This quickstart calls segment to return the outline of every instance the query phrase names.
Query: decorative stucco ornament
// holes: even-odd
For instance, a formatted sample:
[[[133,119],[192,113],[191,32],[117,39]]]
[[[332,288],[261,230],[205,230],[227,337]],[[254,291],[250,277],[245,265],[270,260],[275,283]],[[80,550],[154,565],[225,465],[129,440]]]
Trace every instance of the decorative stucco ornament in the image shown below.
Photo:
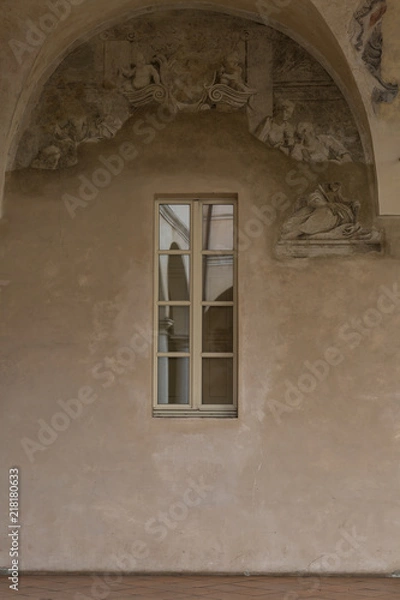
[[[375,79],[378,84],[373,90],[372,101],[377,104],[384,102],[389,103],[394,101],[399,92],[399,85],[395,83],[385,82],[382,75],[382,60],[384,47],[384,43],[382,31],[382,22],[387,10],[387,0],[363,0],[358,9],[354,14],[350,29],[351,39],[353,46],[362,60],[367,69]]]

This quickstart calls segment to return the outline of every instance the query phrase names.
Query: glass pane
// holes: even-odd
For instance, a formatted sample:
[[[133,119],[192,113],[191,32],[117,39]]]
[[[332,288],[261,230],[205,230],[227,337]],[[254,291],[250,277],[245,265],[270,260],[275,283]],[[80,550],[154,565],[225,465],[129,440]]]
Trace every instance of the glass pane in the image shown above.
[[[168,358],[164,357],[158,359],[158,404],[189,404],[189,368],[189,358]]]
[[[228,353],[233,352],[233,307],[203,307],[203,352],[221,352]]]
[[[234,206],[227,204],[218,205],[216,204],[207,204],[203,206],[203,250],[233,250],[234,232]]]
[[[190,318],[190,307],[163,306],[159,308],[159,325],[158,334],[159,338],[158,347],[158,351],[163,353],[180,352],[189,352]]]
[[[189,301],[190,277],[190,259],[188,255],[161,255],[159,262],[159,301]]]
[[[233,301],[233,276],[234,270],[233,265],[234,257],[231,255],[212,255],[203,257],[203,301]]]
[[[203,361],[203,380],[202,403],[207,405],[214,404],[233,404],[233,359],[227,358],[205,358]]]
[[[158,207],[160,212],[159,250],[166,250],[171,249],[172,244],[176,245],[177,249],[186,250],[190,249],[190,206],[182,204],[162,204]]]

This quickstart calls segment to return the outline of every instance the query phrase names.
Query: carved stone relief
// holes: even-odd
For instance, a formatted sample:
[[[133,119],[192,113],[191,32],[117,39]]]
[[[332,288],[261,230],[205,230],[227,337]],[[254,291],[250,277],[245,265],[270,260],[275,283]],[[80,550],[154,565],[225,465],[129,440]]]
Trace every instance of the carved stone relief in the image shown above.
[[[21,142],[15,166],[52,170],[77,165],[79,146],[114,137],[129,118],[141,107],[148,105],[162,106],[171,113],[218,110],[226,112],[245,111],[249,125],[249,131],[269,147],[280,151],[298,161],[311,162],[364,162],[364,156],[356,125],[342,94],[328,74],[304,49],[284,35],[266,26],[223,15],[191,11],[171,11],[136,18],[104,32],[81,46],[66,58],[48,82]]]
[[[279,257],[289,257],[322,256],[332,254],[352,254],[357,251],[382,251],[382,233],[376,229],[363,227],[359,220],[360,204],[358,200],[347,198],[342,191],[342,185],[339,181],[319,185],[308,195],[298,198],[293,208],[292,213],[283,224],[279,241],[276,249]]]
[[[221,104],[227,108],[239,109],[245,106],[249,100],[258,91],[246,85],[243,78],[243,70],[240,64],[239,53],[235,51],[228,55],[216,72],[203,68],[195,70],[191,68],[192,63],[188,57],[183,61],[179,63],[175,58],[169,59],[162,55],[153,57],[153,64],[146,64],[143,54],[139,53],[135,64],[131,65],[129,69],[122,69],[121,73],[125,80],[119,87],[120,91],[128,100],[133,108],[145,105],[153,101],[167,105],[171,112],[186,111],[193,112],[210,109],[215,105]]]
[[[324,133],[317,133],[316,127],[311,122],[301,121],[297,125],[293,124],[293,113],[296,105],[289,100],[283,100],[276,102],[274,116],[266,118],[257,131],[257,137],[270,146],[278,149],[296,160],[312,163],[319,163],[331,161],[338,163],[352,162],[353,158],[350,151],[346,147],[335,135],[331,129]]]
[[[354,47],[368,70],[375,79],[378,85],[374,89],[372,97],[372,101],[378,104],[384,102],[393,102],[399,93],[399,85],[395,83],[385,82],[382,76],[382,64],[383,48],[384,44],[382,32],[382,21],[387,11],[387,0],[362,0],[360,5],[353,18],[351,26],[351,39]]]

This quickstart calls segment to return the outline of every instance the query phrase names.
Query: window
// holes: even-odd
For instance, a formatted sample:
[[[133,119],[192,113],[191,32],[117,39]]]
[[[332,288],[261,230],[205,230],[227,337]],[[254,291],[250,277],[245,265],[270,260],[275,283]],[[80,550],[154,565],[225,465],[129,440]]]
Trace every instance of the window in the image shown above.
[[[236,356],[237,341],[236,320],[236,198],[228,197],[208,198],[164,198],[156,200],[156,211],[155,320],[157,335],[155,354],[154,402],[153,415],[159,417],[172,416],[237,417],[236,382],[237,365]]]

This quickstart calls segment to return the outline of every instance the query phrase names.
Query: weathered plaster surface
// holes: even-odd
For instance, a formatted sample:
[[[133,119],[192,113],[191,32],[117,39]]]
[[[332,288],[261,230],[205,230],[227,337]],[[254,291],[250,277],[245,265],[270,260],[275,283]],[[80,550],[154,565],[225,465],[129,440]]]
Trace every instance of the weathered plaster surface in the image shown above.
[[[7,223],[3,225],[1,278],[10,282],[1,288],[2,334],[2,421],[1,454],[4,467],[21,467],[22,567],[29,570],[87,570],[245,572],[391,572],[399,568],[399,444],[400,426],[398,376],[400,309],[387,295],[382,302],[382,285],[393,292],[400,287],[398,259],[386,257],[276,261],[272,253],[286,210],[269,220],[260,218],[279,191],[293,201],[302,184],[288,185],[284,177],[299,164],[267,147],[249,134],[244,114],[180,115],[148,143],[133,134],[128,122],[114,140],[85,148],[79,164],[70,170],[45,173],[31,170],[13,173],[7,185]],[[230,420],[155,419],[151,418],[153,247],[153,199],[155,193],[191,193],[239,193],[239,418]],[[139,154],[85,207],[78,207],[72,220],[61,198],[66,193],[76,195],[82,174],[90,178],[101,165],[98,157],[119,153],[123,142],[135,143]],[[48,423],[61,408],[58,401],[74,398],[83,386],[91,386],[97,397],[50,445],[27,456],[20,443],[23,437],[38,441],[39,418]],[[285,401],[285,380],[296,384],[308,370],[304,363],[323,359],[332,346],[343,360],[329,371],[313,392]],[[349,194],[362,202],[362,219],[371,218],[365,165],[328,165],[326,181],[341,180]],[[105,379],[94,379],[92,370],[134,339],[137,353],[132,370],[125,369],[104,389]],[[3,469],[0,513],[6,515],[6,477]],[[0,566],[8,567],[8,554],[2,545]],[[207,488],[193,493],[193,486],[203,478]],[[169,514],[169,526],[159,524],[160,512]],[[398,247],[398,229],[391,232],[393,247]]]

